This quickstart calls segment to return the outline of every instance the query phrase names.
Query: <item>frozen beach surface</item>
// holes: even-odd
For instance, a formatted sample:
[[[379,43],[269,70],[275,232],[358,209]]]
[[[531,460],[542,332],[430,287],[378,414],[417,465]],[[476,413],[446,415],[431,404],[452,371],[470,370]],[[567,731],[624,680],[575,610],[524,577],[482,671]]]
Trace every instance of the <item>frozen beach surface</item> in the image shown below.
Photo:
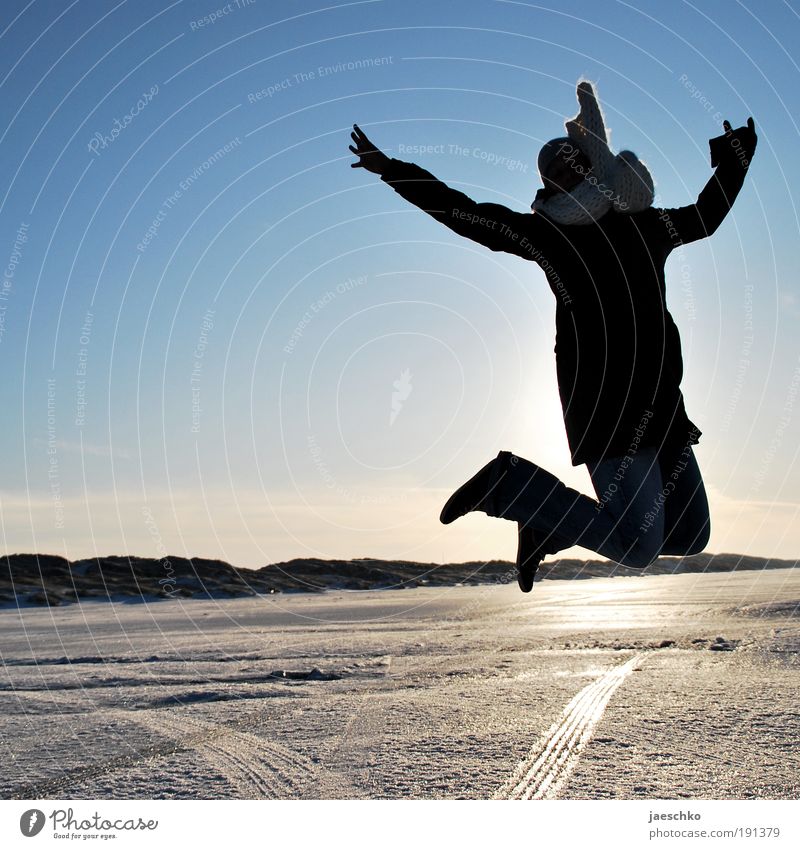
[[[94,602],[0,610],[2,798],[797,798],[800,794],[798,732],[800,570],[769,571],[540,582],[529,597],[503,585],[289,595],[214,600],[180,599],[138,604]]]

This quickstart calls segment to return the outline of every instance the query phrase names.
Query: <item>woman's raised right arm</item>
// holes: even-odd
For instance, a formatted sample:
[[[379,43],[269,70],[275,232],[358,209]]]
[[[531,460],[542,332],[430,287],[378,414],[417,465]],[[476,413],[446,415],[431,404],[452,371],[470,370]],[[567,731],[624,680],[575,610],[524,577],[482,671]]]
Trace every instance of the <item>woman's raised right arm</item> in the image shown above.
[[[355,125],[352,137],[358,147],[349,147],[360,159],[351,167],[362,167],[377,174],[401,196],[455,232],[492,250],[508,252],[528,260],[537,260],[533,236],[539,216],[515,212],[500,204],[476,202],[463,193],[448,186],[418,165],[387,157],[375,148],[363,132]]]

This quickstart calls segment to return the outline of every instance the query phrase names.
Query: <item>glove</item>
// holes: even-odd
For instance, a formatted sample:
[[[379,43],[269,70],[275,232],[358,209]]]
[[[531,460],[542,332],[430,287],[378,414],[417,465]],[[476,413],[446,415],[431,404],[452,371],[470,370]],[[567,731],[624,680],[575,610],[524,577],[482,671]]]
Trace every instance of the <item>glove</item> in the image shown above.
[[[609,181],[614,163],[614,156],[609,149],[604,119],[595,93],[591,83],[583,79],[577,86],[576,94],[580,108],[578,115],[564,123],[569,137],[589,159],[594,173],[599,182],[605,183]]]
[[[710,139],[709,144],[712,167],[717,167],[723,160],[740,162],[743,167],[747,168],[752,160],[757,144],[757,137],[755,132],[753,118],[749,117],[746,125],[734,130],[726,119],[723,123],[724,135]]]

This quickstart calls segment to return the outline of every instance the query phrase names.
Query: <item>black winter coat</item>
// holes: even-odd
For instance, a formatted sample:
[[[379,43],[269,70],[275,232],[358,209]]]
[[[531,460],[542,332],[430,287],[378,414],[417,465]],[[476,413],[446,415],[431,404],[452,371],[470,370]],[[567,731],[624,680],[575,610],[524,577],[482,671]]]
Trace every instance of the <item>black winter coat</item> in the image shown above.
[[[645,446],[668,448],[699,442],[700,430],[688,419],[680,386],[683,370],[679,332],[666,306],[664,265],[668,256],[676,247],[711,235],[726,216],[743,183],[751,152],[746,159],[731,153],[723,158],[695,204],[675,209],[652,208],[632,214],[610,211],[594,223],[562,226],[541,213],[519,213],[495,203],[477,203],[416,165],[393,159],[382,178],[402,196],[457,233],[494,250],[508,252],[541,265],[556,299],[556,361],[559,390],[573,465],[621,456]]]

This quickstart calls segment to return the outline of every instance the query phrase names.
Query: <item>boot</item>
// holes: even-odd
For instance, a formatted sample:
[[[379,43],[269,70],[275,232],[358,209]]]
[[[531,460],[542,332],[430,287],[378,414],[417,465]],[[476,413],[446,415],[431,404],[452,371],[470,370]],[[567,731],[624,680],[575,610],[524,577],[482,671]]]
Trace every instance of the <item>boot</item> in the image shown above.
[[[518,545],[516,563],[518,584],[523,593],[527,593],[532,590],[535,577],[539,566],[547,554],[555,554],[559,550],[550,538],[545,539],[542,533],[531,527],[518,522]]]
[[[493,508],[492,501],[494,493],[499,481],[506,475],[512,455],[506,451],[500,451],[496,458],[479,470],[474,476],[455,491],[448,500],[441,511],[440,520],[443,524],[448,524],[469,512],[478,511],[490,513]]]
[[[553,474],[520,456],[505,452],[500,453],[507,455],[503,459],[503,472],[496,482],[491,499],[486,500],[484,510],[491,516],[518,522],[527,525],[538,517],[542,520],[537,524],[556,527],[563,517],[564,505],[570,503],[573,499],[567,492],[567,487]]]

